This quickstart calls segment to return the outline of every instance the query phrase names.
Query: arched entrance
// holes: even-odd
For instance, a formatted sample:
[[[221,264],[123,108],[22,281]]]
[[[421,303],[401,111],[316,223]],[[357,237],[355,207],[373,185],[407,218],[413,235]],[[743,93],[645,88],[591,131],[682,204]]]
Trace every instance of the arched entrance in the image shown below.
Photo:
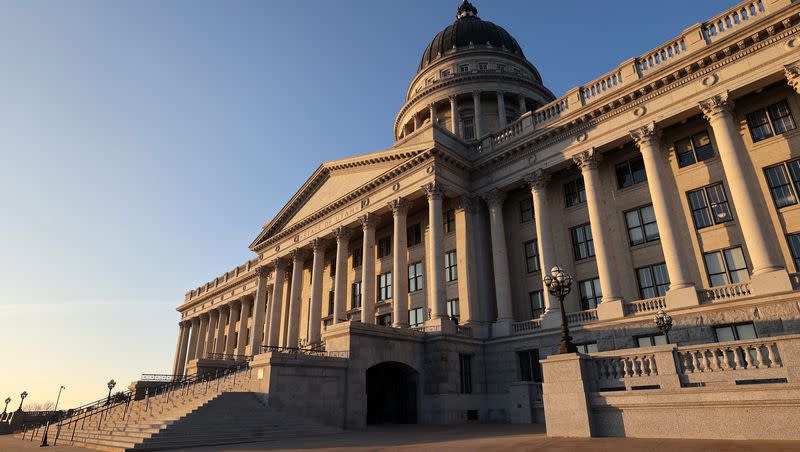
[[[413,424],[417,422],[417,408],[419,373],[409,366],[398,362],[383,362],[367,369],[366,376],[367,408],[367,424],[371,425],[388,423],[397,424]]]

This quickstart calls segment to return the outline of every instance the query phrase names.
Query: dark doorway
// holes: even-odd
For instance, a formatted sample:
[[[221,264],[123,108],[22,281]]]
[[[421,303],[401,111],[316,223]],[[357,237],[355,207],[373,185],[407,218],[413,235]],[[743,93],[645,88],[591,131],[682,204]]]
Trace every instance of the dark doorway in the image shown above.
[[[366,376],[367,408],[367,424],[373,425],[378,424],[415,424],[417,420],[417,400],[418,374],[412,367],[396,362],[384,362],[367,369]]]

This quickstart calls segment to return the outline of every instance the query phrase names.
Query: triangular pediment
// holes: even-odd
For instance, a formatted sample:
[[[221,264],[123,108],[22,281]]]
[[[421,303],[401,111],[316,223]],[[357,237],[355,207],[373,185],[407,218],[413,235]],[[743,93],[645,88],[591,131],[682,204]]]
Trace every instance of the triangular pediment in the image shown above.
[[[426,149],[405,147],[401,149],[393,149],[324,163],[318,168],[274,218],[266,224],[259,235],[249,247],[253,250],[269,238],[315,214],[321,210],[367,185],[371,184]]]

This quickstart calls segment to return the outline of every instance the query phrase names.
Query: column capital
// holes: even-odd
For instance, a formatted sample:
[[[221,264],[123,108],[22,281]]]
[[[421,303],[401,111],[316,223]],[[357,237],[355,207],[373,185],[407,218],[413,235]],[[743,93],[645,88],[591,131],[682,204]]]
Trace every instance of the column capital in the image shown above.
[[[530,190],[535,191],[539,191],[544,190],[547,185],[551,179],[551,175],[542,169],[537,169],[531,173],[525,176],[525,181]]]
[[[361,223],[362,227],[365,231],[370,228],[374,228],[376,226],[378,218],[374,214],[368,213],[359,217],[359,222]]]
[[[499,189],[492,189],[481,196],[487,204],[491,207],[501,207],[506,197],[506,193]]]
[[[274,258],[271,262],[272,265],[276,271],[280,270],[284,270],[286,266],[286,260],[281,257],[277,257],[279,258]]]
[[[655,126],[654,121],[641,127],[630,131],[630,134],[634,140],[636,145],[640,149],[644,146],[657,146],[661,135],[661,130]]]
[[[256,274],[261,278],[267,278],[269,274],[269,271],[266,265],[261,265],[256,268]]]
[[[473,96],[476,97],[480,96],[483,93],[479,90],[473,90],[472,93]]]
[[[405,215],[410,204],[405,198],[399,197],[387,203],[392,212],[393,216],[401,215]]]
[[[352,234],[352,232],[350,229],[343,226],[341,226],[332,230],[333,234],[337,241],[337,243],[349,240]]]
[[[796,63],[784,66],[785,72],[785,76],[789,85],[800,95],[800,62],[796,62]]]
[[[439,181],[433,181],[428,183],[421,186],[421,188],[425,193],[428,199],[428,200],[435,199],[441,199],[443,191],[446,189]]]
[[[200,316],[198,315],[199,316],[195,316],[189,319],[189,321],[191,321],[193,325],[198,325],[200,322]]]
[[[574,163],[583,171],[589,170],[597,168],[599,163],[601,160],[601,156],[593,149],[589,150],[583,151],[577,154],[572,157]]]
[[[451,94],[453,95],[449,95],[448,98],[449,99],[451,103],[457,102],[458,95],[456,94]]]
[[[211,308],[213,309],[209,310],[207,314],[208,314],[209,318],[210,319],[218,316],[219,313],[217,308]]]
[[[298,248],[294,249],[289,253],[292,258],[293,262],[297,262],[303,260],[306,256],[306,252],[307,251],[302,248]]]
[[[727,91],[713,96],[703,101],[699,102],[699,105],[706,120],[710,122],[715,119],[728,115],[730,115],[733,108],[733,100],[729,98],[729,92]]]
[[[464,195],[454,199],[453,206],[455,210],[462,210],[468,213],[473,213],[477,210],[478,202],[477,198],[470,196]]]
[[[324,240],[320,238],[315,238],[308,242],[308,244],[314,253],[315,252],[322,251],[325,247],[325,240]]]

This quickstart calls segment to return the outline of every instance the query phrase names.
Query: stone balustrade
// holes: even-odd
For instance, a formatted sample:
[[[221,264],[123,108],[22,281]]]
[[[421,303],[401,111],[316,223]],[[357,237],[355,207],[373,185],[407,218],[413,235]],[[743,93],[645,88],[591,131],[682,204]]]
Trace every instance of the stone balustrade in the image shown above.
[[[255,258],[233,269],[195,289],[188,291],[185,296],[185,301],[187,302],[221,285],[235,280],[249,271],[255,268],[260,259]]]
[[[751,295],[751,286],[750,282],[742,282],[744,283],[739,283],[715,287],[702,291],[702,301],[707,302],[718,302],[747,297]]]
[[[577,325],[597,321],[598,317],[597,310],[595,309],[586,310],[569,313],[566,314],[567,322],[570,325]]]
[[[624,311],[625,315],[636,315],[649,313],[658,311],[660,309],[666,309],[666,297],[657,297],[655,298],[647,299],[624,303]]]
[[[606,382],[624,382],[625,379],[634,379],[658,376],[658,368],[656,362],[655,355],[642,350],[638,353],[622,355],[623,356],[602,356],[591,359],[595,369],[595,378],[601,385]]]
[[[771,11],[768,11],[764,1],[761,0],[755,1],[746,1],[710,20],[705,23],[703,27],[703,35],[708,43],[710,44],[731,34],[730,32],[742,27],[756,19],[760,19],[767,16]]]
[[[514,322],[512,325],[512,332],[515,334],[523,333],[536,330],[540,330],[542,327],[541,325],[542,321],[541,317],[536,319],[534,319],[518,322]]]

